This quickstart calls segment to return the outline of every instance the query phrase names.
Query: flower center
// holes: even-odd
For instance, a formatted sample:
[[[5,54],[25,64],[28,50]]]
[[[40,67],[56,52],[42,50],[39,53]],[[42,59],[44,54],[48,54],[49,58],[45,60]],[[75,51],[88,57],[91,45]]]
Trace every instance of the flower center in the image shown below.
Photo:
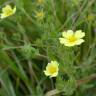
[[[77,39],[74,35],[72,37],[71,35],[68,39],[70,43],[72,43],[76,41]]]
[[[56,71],[56,67],[52,66],[49,68],[49,72],[52,74],[54,74]]]

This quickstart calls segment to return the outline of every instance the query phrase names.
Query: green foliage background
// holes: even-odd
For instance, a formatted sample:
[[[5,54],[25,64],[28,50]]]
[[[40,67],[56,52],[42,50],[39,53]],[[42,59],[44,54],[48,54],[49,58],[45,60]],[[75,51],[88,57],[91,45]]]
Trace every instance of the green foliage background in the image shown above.
[[[0,11],[1,13],[3,7],[8,4],[12,5],[12,6],[16,5],[17,9],[16,13],[13,15],[4,19],[0,19],[0,85],[0,96],[96,96],[96,0],[44,0],[44,2],[39,4],[37,0],[0,0]],[[59,39],[59,38],[64,30],[68,30],[70,29],[75,31],[81,29],[86,35],[84,39],[85,39],[85,43],[79,46],[68,48],[60,44]],[[57,77],[55,78],[51,78],[51,79],[45,76],[43,72],[48,62],[52,61],[50,60],[55,60],[59,62],[59,73]],[[44,18],[36,17],[36,12],[40,12],[43,10],[44,14]]]

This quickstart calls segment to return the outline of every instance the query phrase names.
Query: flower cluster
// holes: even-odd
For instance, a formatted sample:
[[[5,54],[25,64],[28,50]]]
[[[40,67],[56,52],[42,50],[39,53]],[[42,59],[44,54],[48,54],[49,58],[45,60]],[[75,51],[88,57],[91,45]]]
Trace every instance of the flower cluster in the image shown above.
[[[62,38],[59,38],[61,44],[63,44],[68,47],[72,47],[73,46],[82,44],[84,41],[83,37],[85,36],[85,33],[80,30],[78,30],[75,32],[71,31],[73,30],[69,30],[67,31],[62,33]],[[44,72],[46,76],[55,77],[59,74],[58,73],[59,67],[58,69],[59,63],[58,65],[57,61],[51,61],[51,63],[48,63],[48,64],[45,71]]]
[[[72,47],[73,46],[82,44],[84,41],[83,37],[85,36],[85,33],[80,30],[78,30],[75,32],[72,31],[72,30],[69,30],[62,32],[62,36],[63,37],[59,38],[61,44],[62,44],[68,47]],[[56,77],[58,74],[59,69],[58,66],[59,68],[59,63],[56,61],[50,61],[52,62],[48,63],[47,67],[46,65],[46,70],[44,70],[45,75],[51,77]],[[15,14],[16,10],[16,5],[13,9],[10,5],[6,5],[3,9],[2,7],[2,12],[0,16],[1,19],[2,17],[2,19],[12,15]],[[42,10],[41,12],[37,12],[36,14],[36,18],[40,18],[43,19],[44,17],[44,13]],[[43,1],[44,0],[38,0],[38,2],[40,5]]]

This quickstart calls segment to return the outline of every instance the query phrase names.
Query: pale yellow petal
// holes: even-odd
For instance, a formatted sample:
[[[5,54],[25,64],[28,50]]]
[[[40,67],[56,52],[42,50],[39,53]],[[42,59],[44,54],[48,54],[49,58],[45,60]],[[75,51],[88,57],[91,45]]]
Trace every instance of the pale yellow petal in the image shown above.
[[[83,43],[85,41],[82,39],[80,39],[76,41],[76,45],[79,45]]]
[[[68,30],[67,32],[63,32],[62,35],[64,38],[68,38],[74,34],[72,30]]]
[[[73,35],[75,33],[71,30],[68,30],[67,33],[67,37],[69,37]]]
[[[66,38],[67,38],[66,35],[67,37],[67,32],[65,30],[63,33],[62,31],[62,36]]]
[[[46,76],[50,76],[50,73],[48,71],[44,71],[44,73]]]
[[[2,12],[5,12],[9,10],[13,10],[12,9],[10,5],[6,5],[3,9],[2,7]]]
[[[65,45],[65,46],[70,47],[77,45],[76,44],[76,42],[70,43],[71,42],[67,42]]]
[[[57,61],[51,61],[51,64],[50,65],[55,66],[59,67],[57,66],[59,65]]]
[[[13,15],[16,11],[16,5],[13,9]]]
[[[85,35],[84,31],[83,33],[82,30],[79,30],[75,32],[75,37],[78,38],[83,38]]]
[[[63,44],[67,43],[67,39],[61,38],[59,38],[61,44]]]
[[[50,67],[50,65],[49,63],[46,67],[46,71],[48,71]]]
[[[2,13],[0,16],[1,19],[6,18],[6,15]]]
[[[49,76],[52,77],[56,77],[58,74],[58,72],[55,73]]]

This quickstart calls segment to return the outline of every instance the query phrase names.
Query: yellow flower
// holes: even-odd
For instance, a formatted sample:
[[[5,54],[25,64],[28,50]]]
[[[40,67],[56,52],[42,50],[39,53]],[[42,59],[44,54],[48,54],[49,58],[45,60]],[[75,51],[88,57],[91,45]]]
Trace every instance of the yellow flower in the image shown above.
[[[49,63],[48,64],[46,67],[46,70],[44,72],[46,76],[55,77],[58,75],[58,69],[59,71],[58,67],[59,65],[57,61],[52,61]]]
[[[62,35],[64,37],[60,38],[59,39],[61,44],[65,44],[64,45],[69,47],[77,45],[79,45],[85,41],[82,39],[85,35],[85,33],[80,30],[77,30],[75,33],[71,30],[66,31],[68,32],[63,32]]]
[[[45,1],[43,0],[38,0],[38,3],[41,4]]]
[[[36,12],[36,16],[35,17],[40,20],[44,18],[44,12],[42,11],[40,12]]]
[[[12,9],[13,8],[9,5],[6,5],[3,9],[2,7],[2,12],[0,18],[2,18],[2,19],[12,15],[16,12],[16,6]]]

